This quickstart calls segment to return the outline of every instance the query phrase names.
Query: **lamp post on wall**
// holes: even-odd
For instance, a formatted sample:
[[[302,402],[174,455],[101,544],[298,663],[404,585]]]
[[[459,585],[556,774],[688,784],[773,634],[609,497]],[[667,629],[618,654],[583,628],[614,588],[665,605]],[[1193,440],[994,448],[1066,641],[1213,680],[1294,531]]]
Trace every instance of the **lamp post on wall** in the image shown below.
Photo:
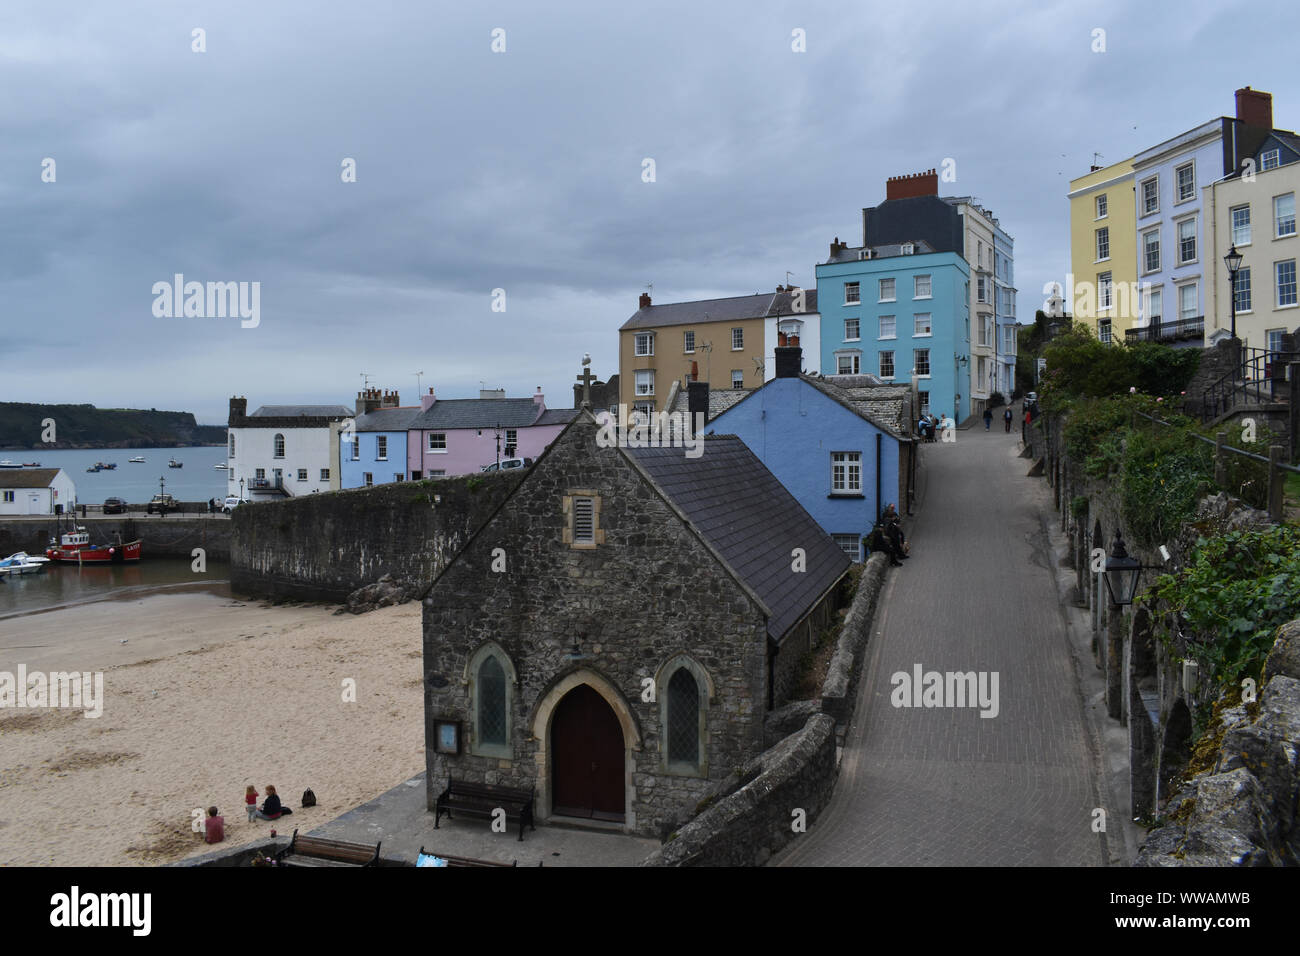
[[[954,352],[954,385],[955,387],[960,377],[960,368],[969,364],[969,359]],[[954,399],[954,420],[959,422],[961,420],[960,411],[960,402],[961,394],[955,392]]]
[[[1105,563],[1104,572],[1107,587],[1112,603],[1119,606],[1130,606],[1133,602],[1142,565],[1140,561],[1128,555],[1121,533],[1117,532],[1112,545],[1112,552]]]
[[[1243,255],[1235,249],[1235,243],[1233,243],[1229,251],[1224,257],[1224,261],[1230,276],[1231,324],[1231,335],[1233,339],[1237,339],[1236,324],[1236,285],[1237,275],[1241,267]]]

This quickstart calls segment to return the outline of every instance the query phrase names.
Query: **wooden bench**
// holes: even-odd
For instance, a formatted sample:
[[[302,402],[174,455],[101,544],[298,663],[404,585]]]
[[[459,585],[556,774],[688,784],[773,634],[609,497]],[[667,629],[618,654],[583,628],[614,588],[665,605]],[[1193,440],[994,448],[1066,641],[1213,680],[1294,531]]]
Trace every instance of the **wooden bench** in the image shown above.
[[[421,845],[419,855],[430,854],[446,861],[448,867],[517,867],[517,861],[506,863],[456,856],[439,852],[427,851]]]
[[[532,788],[527,790],[459,781],[449,778],[448,786],[436,800],[435,828],[439,828],[440,817],[445,813],[451,819],[453,810],[463,812],[471,816],[493,818],[497,810],[504,810],[507,821],[518,822],[519,828],[518,840],[522,841],[525,822],[534,831],[533,808],[534,792]]]
[[[321,867],[378,866],[380,843],[369,845],[306,836],[300,837],[296,828],[289,846],[277,853],[275,860],[279,865],[294,867]]]

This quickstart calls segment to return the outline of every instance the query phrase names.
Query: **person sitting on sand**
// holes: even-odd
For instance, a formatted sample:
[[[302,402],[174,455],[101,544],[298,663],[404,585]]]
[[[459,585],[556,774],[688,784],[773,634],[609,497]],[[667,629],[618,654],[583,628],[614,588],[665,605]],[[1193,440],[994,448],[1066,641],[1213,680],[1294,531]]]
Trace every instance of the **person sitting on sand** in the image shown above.
[[[274,820],[283,815],[288,815],[293,812],[288,808],[283,807],[274,786],[268,784],[266,788],[267,797],[262,807],[256,814],[257,818],[264,820]]]
[[[217,806],[212,806],[208,808],[208,815],[204,822],[205,832],[205,842],[210,843],[221,842],[224,838],[224,818],[219,815]]]

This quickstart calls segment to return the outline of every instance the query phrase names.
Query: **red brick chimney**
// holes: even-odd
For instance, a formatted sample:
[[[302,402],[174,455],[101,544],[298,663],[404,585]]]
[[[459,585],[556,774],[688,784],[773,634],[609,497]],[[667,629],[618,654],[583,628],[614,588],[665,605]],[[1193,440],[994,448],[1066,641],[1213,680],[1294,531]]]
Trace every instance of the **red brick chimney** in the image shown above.
[[[640,293],[639,302],[639,308],[643,309],[651,307],[651,296],[647,293]]]
[[[838,253],[847,248],[847,243],[841,243],[837,235],[830,245],[830,258],[834,258]]]
[[[1236,107],[1236,118],[1246,125],[1269,129],[1273,129],[1272,100],[1271,93],[1252,90],[1250,85],[1235,91]]]
[[[938,192],[938,178],[936,170],[932,168],[928,172],[892,177],[887,180],[887,200],[910,198],[930,195],[937,196]]]

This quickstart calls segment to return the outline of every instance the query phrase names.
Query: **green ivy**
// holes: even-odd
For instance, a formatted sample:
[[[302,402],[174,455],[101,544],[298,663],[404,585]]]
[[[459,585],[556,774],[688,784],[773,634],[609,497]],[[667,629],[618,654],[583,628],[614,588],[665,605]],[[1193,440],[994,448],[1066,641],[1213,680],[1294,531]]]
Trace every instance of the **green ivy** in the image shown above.
[[[1260,680],[1263,663],[1272,645],[1277,627],[1300,615],[1300,530],[1289,526],[1278,526],[1262,531],[1234,531],[1209,539],[1199,538],[1190,565],[1178,573],[1161,575],[1149,596],[1165,601],[1185,624],[1184,630],[1197,638],[1187,652],[1221,689],[1237,685],[1246,677]],[[1172,651],[1172,632],[1164,621],[1159,630],[1162,639]]]

